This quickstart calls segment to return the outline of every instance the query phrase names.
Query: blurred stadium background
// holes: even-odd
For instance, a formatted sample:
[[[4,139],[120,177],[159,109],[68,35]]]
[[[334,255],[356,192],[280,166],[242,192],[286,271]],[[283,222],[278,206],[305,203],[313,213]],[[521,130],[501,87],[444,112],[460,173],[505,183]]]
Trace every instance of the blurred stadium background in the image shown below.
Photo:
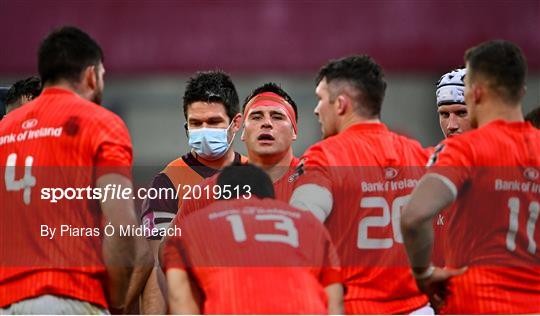
[[[299,105],[300,134],[294,150],[298,156],[321,136],[319,126],[312,112],[315,105],[314,78],[320,66],[330,59],[350,54],[369,54],[385,68],[388,84],[382,119],[394,130],[417,138],[426,146],[435,144],[442,139],[435,106],[435,83],[442,74],[463,64],[464,50],[485,40],[501,38],[513,41],[523,49],[529,64],[528,92],[524,102],[525,112],[540,104],[540,0],[494,1],[407,1],[282,1],[252,1],[248,0],[214,1],[40,0],[0,0],[0,87],[37,72],[36,53],[40,41],[52,28],[63,25],[75,25],[86,31],[100,43],[105,52],[106,82],[104,105],[119,114],[127,123],[133,138],[136,166],[150,166],[155,171],[188,149],[183,127],[182,96],[187,78],[197,70],[221,69],[230,73],[237,86],[241,100],[256,86],[267,81],[279,82],[290,93]],[[238,136],[235,146],[239,152],[246,153]]]

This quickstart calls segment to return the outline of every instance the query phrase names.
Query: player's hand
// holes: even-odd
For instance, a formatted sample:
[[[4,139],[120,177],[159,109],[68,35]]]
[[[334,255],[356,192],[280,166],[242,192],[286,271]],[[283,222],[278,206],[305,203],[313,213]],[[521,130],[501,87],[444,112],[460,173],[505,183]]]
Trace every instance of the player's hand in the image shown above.
[[[453,277],[463,274],[467,270],[467,266],[460,269],[452,269],[435,267],[433,273],[428,277],[424,279],[416,279],[416,282],[419,289],[428,296],[430,302],[433,308],[438,311],[444,306],[444,302],[446,298],[447,294],[447,282]]]

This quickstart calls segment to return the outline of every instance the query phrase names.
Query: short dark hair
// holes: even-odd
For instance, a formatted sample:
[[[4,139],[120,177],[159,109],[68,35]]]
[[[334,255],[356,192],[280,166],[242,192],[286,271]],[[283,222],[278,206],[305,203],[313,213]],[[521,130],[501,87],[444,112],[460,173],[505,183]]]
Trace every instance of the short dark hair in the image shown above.
[[[252,91],[250,95],[245,98],[242,111],[245,111],[246,106],[250,100],[259,94],[266,92],[274,93],[278,95],[287,101],[292,107],[294,111],[295,115],[296,123],[298,120],[298,114],[297,105],[287,92],[282,89],[279,85],[273,82],[268,82],[256,88]]]
[[[14,105],[16,103],[24,96],[26,96],[32,99],[38,96],[41,92],[41,81],[37,76],[33,76],[20,80],[14,83],[8,91],[5,97],[5,102],[6,106]]]
[[[324,66],[320,70],[316,79],[316,85],[325,79],[328,84],[335,81],[342,81],[347,83],[356,89],[360,92],[360,98],[358,102],[361,108],[356,109],[361,113],[370,117],[379,117],[381,110],[387,84],[384,79],[384,74],[382,68],[370,57],[366,55],[354,55],[335,60],[331,60]],[[339,93],[331,94],[331,102],[333,102]]]
[[[491,88],[498,92],[501,97],[507,101],[513,103],[517,103],[522,99],[527,72],[527,64],[524,56],[520,48],[516,45],[510,42],[502,40],[495,40],[482,43],[467,50],[464,57],[466,63],[468,63],[468,75],[473,81],[476,75],[480,75],[487,79]]]
[[[540,106],[531,111],[526,115],[525,120],[531,122],[532,125],[540,129]]]
[[[9,88],[10,87],[0,86],[0,121],[5,114],[6,114],[5,97]]]
[[[43,84],[50,82],[54,83],[62,79],[68,80],[72,82],[79,82],[82,71],[90,66],[96,66],[103,61],[103,53],[101,47],[86,33],[75,27],[66,26],[53,30],[43,41],[39,49],[38,56],[38,70]]]
[[[218,102],[224,105],[227,115],[231,121],[239,112],[239,98],[236,88],[229,75],[221,71],[206,71],[204,72],[198,72],[188,80],[183,99],[183,109],[186,120],[187,118],[187,112],[189,105],[195,102]]]
[[[259,198],[274,198],[275,194],[273,184],[269,176],[262,169],[251,164],[239,165],[241,164],[236,164],[227,167],[222,170],[217,179],[217,185],[224,189],[224,185],[230,185],[233,193],[230,198],[234,198],[238,197],[238,193],[241,196],[250,192],[252,196],[255,196]],[[222,193],[221,198],[225,199]],[[238,188],[238,192],[237,194],[236,188]]]

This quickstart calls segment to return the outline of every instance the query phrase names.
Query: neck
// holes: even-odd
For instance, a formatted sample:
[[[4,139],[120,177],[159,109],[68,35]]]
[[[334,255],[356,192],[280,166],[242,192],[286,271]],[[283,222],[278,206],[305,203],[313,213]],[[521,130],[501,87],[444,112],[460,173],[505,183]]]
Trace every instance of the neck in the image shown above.
[[[44,89],[47,88],[58,88],[68,90],[75,93],[80,95],[80,94],[76,86],[76,85],[64,80],[59,81],[54,83],[45,83],[43,87]]]
[[[488,109],[485,108],[485,105],[479,109],[477,109],[481,112],[477,114],[478,126],[479,128],[493,121],[497,120],[501,120],[509,122],[520,122],[524,121],[524,119],[521,108],[521,104],[511,105],[507,104],[499,101],[500,102],[491,102]]]
[[[253,164],[263,169],[271,178],[273,183],[278,180],[288,171],[294,156],[293,155],[292,147],[288,147],[290,148],[284,152],[272,155],[268,155],[262,156],[258,155],[251,151],[248,151],[248,161]]]
[[[196,159],[203,164],[208,167],[219,170],[224,168],[224,167],[233,163],[235,157],[235,153],[232,147],[231,146],[224,156],[216,160],[207,160],[203,158],[198,155],[192,150],[191,152]]]
[[[342,132],[353,125],[361,123],[381,123],[380,119],[378,118],[366,118],[358,115],[352,114],[351,115],[345,116],[342,120],[341,124],[339,124],[338,133]]]

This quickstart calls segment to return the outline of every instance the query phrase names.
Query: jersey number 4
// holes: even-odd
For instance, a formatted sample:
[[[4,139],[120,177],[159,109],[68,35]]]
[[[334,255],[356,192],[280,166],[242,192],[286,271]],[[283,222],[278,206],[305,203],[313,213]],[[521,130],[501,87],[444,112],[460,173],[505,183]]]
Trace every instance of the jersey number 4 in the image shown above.
[[[519,225],[520,199],[516,197],[513,197],[508,200],[508,206],[510,210],[509,219],[509,225],[506,237],[506,246],[509,251],[513,252],[516,248],[516,235],[518,231]],[[534,235],[537,221],[539,216],[540,206],[538,202],[534,201],[529,204],[528,212],[529,210],[529,217],[526,226],[526,232],[528,243],[527,251],[534,255],[536,252],[537,245],[534,239]]]
[[[26,205],[30,205],[31,193],[31,188],[36,185],[36,178],[31,174],[32,166],[34,159],[32,156],[27,156],[25,159],[25,163],[24,174],[22,178],[18,180],[15,179],[17,156],[17,154],[13,153],[7,157],[7,159],[4,178],[7,191],[18,191],[23,190],[23,201]]]

